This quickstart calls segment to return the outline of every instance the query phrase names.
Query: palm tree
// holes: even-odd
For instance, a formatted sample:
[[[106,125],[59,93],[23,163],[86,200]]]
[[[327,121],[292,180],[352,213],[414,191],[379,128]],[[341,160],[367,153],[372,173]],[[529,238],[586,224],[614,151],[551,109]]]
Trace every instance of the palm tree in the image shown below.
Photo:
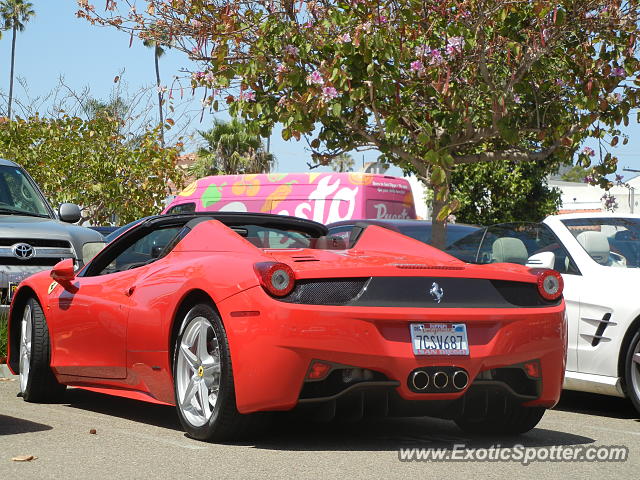
[[[333,171],[340,172],[349,172],[353,171],[354,166],[355,162],[351,155],[343,153],[338,155],[331,160],[330,165]]]
[[[189,174],[198,178],[209,175],[269,173],[276,164],[276,158],[270,153],[265,151],[262,138],[257,134],[250,131],[245,123],[235,118],[228,122],[214,120],[214,127],[208,131],[199,131],[200,136],[206,141],[206,146],[199,149],[196,160],[189,170]]]
[[[167,44],[165,41],[161,42],[154,38],[153,38],[143,40],[143,46],[154,49],[154,61],[155,65],[156,81],[158,100],[161,146],[164,147],[164,128],[163,109],[162,105],[163,99],[163,93],[161,89],[161,80],[159,66],[159,58],[164,55],[165,51],[162,46]],[[168,39],[160,32],[162,39]]]
[[[13,86],[14,76],[15,51],[16,37],[17,31],[24,32],[25,25],[35,14],[32,3],[24,0],[3,0],[0,4],[0,15],[2,18],[5,30],[12,29],[11,69],[10,67],[10,83],[8,105],[8,118],[11,119],[12,113]]]

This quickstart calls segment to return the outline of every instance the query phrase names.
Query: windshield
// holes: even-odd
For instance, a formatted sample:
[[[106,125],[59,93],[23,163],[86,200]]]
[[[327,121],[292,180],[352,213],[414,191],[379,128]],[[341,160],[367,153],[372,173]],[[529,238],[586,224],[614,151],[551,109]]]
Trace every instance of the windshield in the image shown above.
[[[562,222],[569,230],[587,253],[600,265],[623,268],[640,268],[640,219],[634,218],[581,218],[562,220]]]
[[[49,217],[49,212],[40,194],[26,176],[20,168],[12,166],[4,166],[0,165],[0,215],[5,215],[10,214]]]
[[[493,263],[514,263],[522,265],[529,263],[532,256],[549,252],[553,254],[552,261],[553,268],[561,273],[572,274],[578,274],[579,270],[569,254],[547,225],[536,223],[510,223],[496,225],[481,229],[457,241],[445,249],[447,253],[466,262],[482,264]]]

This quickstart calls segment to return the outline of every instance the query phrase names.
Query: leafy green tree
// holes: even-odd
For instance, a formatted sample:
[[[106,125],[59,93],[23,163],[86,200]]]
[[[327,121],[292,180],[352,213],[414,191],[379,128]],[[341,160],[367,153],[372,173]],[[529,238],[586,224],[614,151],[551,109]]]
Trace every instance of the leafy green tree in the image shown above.
[[[25,167],[43,189],[47,196],[54,205],[67,201],[81,205],[84,219],[97,224],[107,222],[115,213],[123,224],[146,215],[159,213],[167,194],[167,185],[170,181],[180,187],[182,183],[182,175],[176,164],[181,145],[169,148],[160,148],[157,142],[158,128],[142,133],[136,146],[130,145],[119,131],[120,120],[99,114],[95,118],[87,120],[76,117],[64,116],[58,119],[49,119],[36,116],[26,119],[17,118],[16,121],[0,123],[0,157],[13,160]]]
[[[7,115],[10,120],[12,116],[12,107],[14,75],[15,55],[16,35],[18,31],[22,32],[25,28],[25,24],[31,20],[35,15],[32,3],[24,0],[3,0],[0,4],[0,15],[4,25],[4,30],[12,30],[11,64],[10,71],[10,83],[8,103],[8,111]]]
[[[208,131],[198,132],[207,145],[198,150],[196,160],[189,170],[190,174],[198,178],[209,175],[269,173],[277,161],[272,154],[265,151],[262,139],[258,134],[252,132],[244,122],[235,118],[228,122],[214,120],[214,127]]]
[[[504,160],[498,162],[474,164],[460,167],[453,171],[451,180],[453,197],[458,201],[460,206],[456,214],[456,221],[466,223],[485,225],[517,221],[527,221],[538,222],[548,215],[556,213],[560,205],[560,190],[547,186],[546,177],[557,169],[557,165],[547,165],[536,162],[517,163],[512,161]]]
[[[444,221],[460,204],[450,194],[453,172],[463,165],[538,162],[554,157],[567,163],[585,138],[593,137],[616,145],[620,137],[619,125],[629,123],[629,114],[640,102],[636,86],[639,7],[636,0],[481,0],[382,0],[282,2],[263,0],[203,2],[199,0],[164,1],[146,0],[147,9],[130,12],[125,3],[110,2],[103,14],[82,0],[78,14],[95,24],[110,25],[127,32],[153,36],[153,26],[161,22],[170,30],[177,48],[202,64],[202,71],[193,73],[192,86],[207,88],[213,109],[221,108],[220,99],[227,104],[232,115],[239,114],[265,136],[280,122],[284,140],[310,135],[315,160],[358,149],[374,148],[406,171],[413,171],[434,189],[433,244],[444,245]],[[604,176],[615,171],[617,159],[609,153],[594,169],[595,178],[604,186],[612,184]],[[591,156],[580,154],[580,165],[590,167]]]
[[[585,182],[588,177],[591,173],[591,169],[585,168],[580,165],[574,165],[569,169],[561,175],[561,180],[565,181],[574,182]]]

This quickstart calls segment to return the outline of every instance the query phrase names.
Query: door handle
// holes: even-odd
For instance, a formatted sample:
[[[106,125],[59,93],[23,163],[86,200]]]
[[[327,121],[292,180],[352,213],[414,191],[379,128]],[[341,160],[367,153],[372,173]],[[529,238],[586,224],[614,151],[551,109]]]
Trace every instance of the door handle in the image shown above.
[[[124,294],[129,297],[133,294],[136,288],[136,286],[135,285],[130,287],[124,291]]]

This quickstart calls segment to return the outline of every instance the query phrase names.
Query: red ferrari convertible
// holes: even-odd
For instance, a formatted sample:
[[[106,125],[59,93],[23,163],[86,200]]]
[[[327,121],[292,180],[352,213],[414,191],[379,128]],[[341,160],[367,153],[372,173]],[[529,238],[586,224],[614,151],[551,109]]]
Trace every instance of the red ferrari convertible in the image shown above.
[[[327,420],[334,417],[356,419],[366,415],[426,415],[452,419],[465,431],[519,433],[532,429],[560,396],[565,364],[566,334],[561,277],[553,270],[536,271],[514,264],[469,265],[413,239],[377,226],[364,227],[348,249],[340,238],[328,236],[326,226],[307,220],[272,215],[228,213],[153,216],[122,234],[77,273],[70,258],[22,282],[13,299],[9,319],[9,367],[20,375],[21,392],[26,402],[54,401],[69,386],[156,403],[176,405],[182,426],[194,439],[223,440],[238,436],[264,412],[301,409]]]

